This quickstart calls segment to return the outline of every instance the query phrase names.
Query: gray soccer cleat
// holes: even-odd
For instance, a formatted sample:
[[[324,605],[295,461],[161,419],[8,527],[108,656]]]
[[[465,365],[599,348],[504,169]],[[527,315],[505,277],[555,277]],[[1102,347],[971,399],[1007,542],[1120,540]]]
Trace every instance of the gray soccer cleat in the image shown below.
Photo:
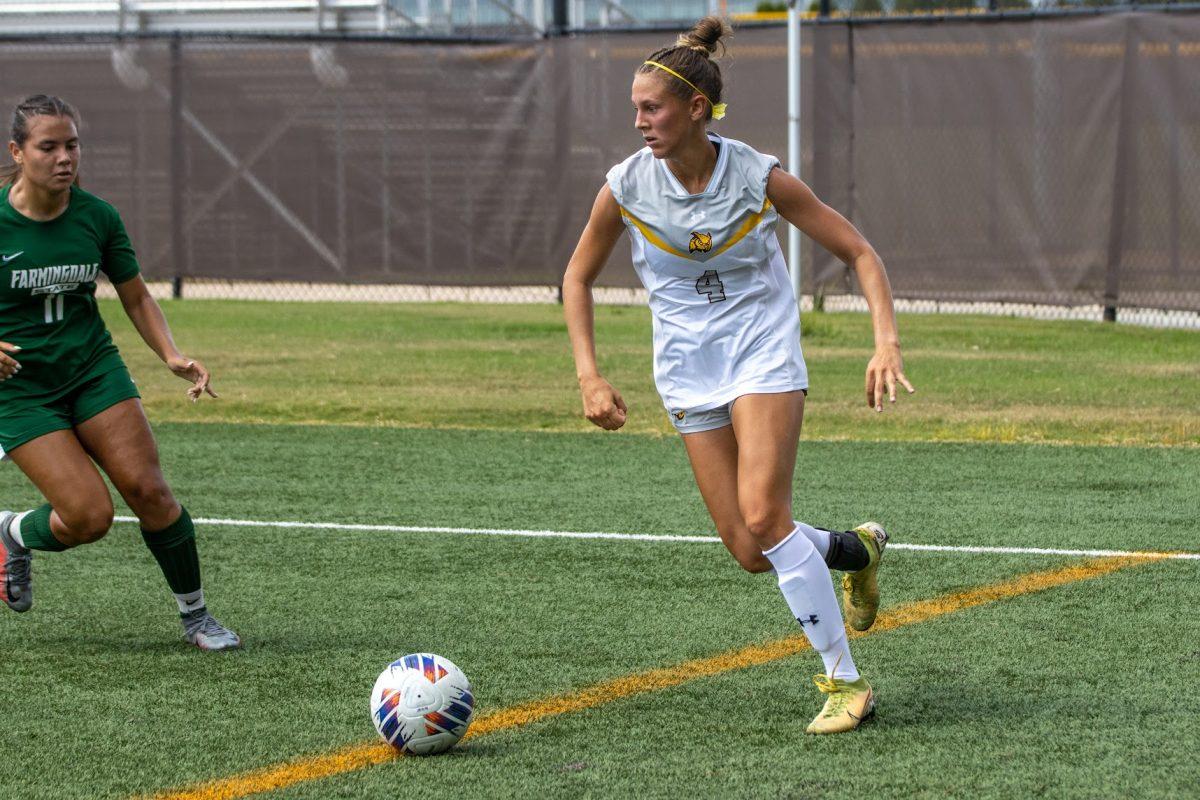
[[[3,601],[16,612],[28,611],[32,604],[31,551],[16,542],[9,532],[9,528],[17,515],[10,511],[0,511],[0,587]]]
[[[241,641],[238,635],[218,622],[204,607],[181,616],[184,632],[184,640],[206,651],[220,651],[241,648]]]

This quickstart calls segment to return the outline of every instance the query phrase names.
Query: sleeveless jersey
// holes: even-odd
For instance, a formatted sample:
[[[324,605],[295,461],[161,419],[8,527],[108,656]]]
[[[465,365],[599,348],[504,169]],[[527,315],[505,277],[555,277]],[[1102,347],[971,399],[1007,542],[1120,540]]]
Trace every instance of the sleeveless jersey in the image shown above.
[[[101,317],[94,297],[97,277],[103,272],[115,284],[135,277],[140,271],[130,242],[116,208],[97,197],[72,185],[68,209],[57,218],[43,222],[27,219],[9,204],[9,186],[0,189],[0,340],[23,348],[13,355],[23,366],[17,375],[0,383],[0,406],[24,403],[38,405],[51,401],[99,373],[121,366],[120,356]]]
[[[673,413],[708,410],[727,404],[743,394],[793,391],[809,387],[800,344],[799,315],[786,264],[774,232],[778,216],[766,195],[767,175],[780,163],[774,157],[760,154],[746,144],[709,133],[709,137],[719,148],[716,166],[705,191],[690,195],[661,159],[656,159],[647,147],[608,171],[607,182],[631,236],[634,268],[647,291],[652,314],[656,385],[667,409]]]

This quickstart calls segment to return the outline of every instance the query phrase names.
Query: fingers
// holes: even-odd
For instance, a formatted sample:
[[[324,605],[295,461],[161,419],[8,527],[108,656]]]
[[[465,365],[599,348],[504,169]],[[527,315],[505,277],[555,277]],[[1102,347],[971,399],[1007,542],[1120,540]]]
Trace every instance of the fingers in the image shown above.
[[[212,388],[210,383],[211,377],[209,372],[201,363],[190,360],[177,371],[181,376],[193,381],[193,385],[187,390],[187,396],[195,403],[204,393],[214,398],[219,397]]]
[[[884,381],[881,376],[874,376],[873,382],[874,386],[873,397],[873,407],[876,412],[882,412],[883,408],[882,401],[885,389],[884,385]]]
[[[869,367],[866,373],[865,382],[866,402],[869,407],[874,408],[874,403],[875,385],[876,379],[874,370]]]
[[[584,386],[582,390],[582,396],[585,416],[589,421],[605,430],[617,430],[625,424],[627,417],[627,405],[618,391],[605,381],[599,379]]]
[[[897,371],[896,376],[899,381],[906,389],[910,394],[914,393],[915,389],[905,376],[902,371]]]
[[[6,353],[16,353],[22,351],[19,346],[10,344],[6,342],[0,342],[0,362],[0,381],[6,380],[14,376],[20,369],[20,363]]]
[[[605,430],[616,430],[623,426],[627,418],[625,409],[617,407],[614,405],[610,405],[606,408],[586,414],[589,421]]]

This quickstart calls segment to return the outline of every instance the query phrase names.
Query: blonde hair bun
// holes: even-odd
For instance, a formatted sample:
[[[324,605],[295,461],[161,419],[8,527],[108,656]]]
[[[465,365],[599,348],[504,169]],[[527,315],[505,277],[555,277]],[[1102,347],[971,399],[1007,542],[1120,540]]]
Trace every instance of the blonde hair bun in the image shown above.
[[[676,43],[676,47],[683,47],[706,53],[710,58],[720,46],[722,55],[726,48],[721,40],[733,34],[727,21],[715,16],[706,16],[698,21],[689,32],[680,35]]]

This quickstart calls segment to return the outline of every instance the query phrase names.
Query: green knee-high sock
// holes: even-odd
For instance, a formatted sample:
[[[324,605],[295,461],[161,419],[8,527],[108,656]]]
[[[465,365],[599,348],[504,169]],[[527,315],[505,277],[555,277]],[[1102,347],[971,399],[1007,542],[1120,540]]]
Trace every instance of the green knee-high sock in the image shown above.
[[[200,610],[204,607],[200,568],[193,524],[187,510],[181,508],[180,517],[164,530],[153,532],[142,529],[143,539],[158,563],[172,592],[175,596],[181,613],[188,613]]]
[[[50,505],[46,504],[23,515],[19,524],[19,535],[26,548],[35,550],[61,552],[69,547],[57,539],[51,531],[50,520],[52,509]]]

